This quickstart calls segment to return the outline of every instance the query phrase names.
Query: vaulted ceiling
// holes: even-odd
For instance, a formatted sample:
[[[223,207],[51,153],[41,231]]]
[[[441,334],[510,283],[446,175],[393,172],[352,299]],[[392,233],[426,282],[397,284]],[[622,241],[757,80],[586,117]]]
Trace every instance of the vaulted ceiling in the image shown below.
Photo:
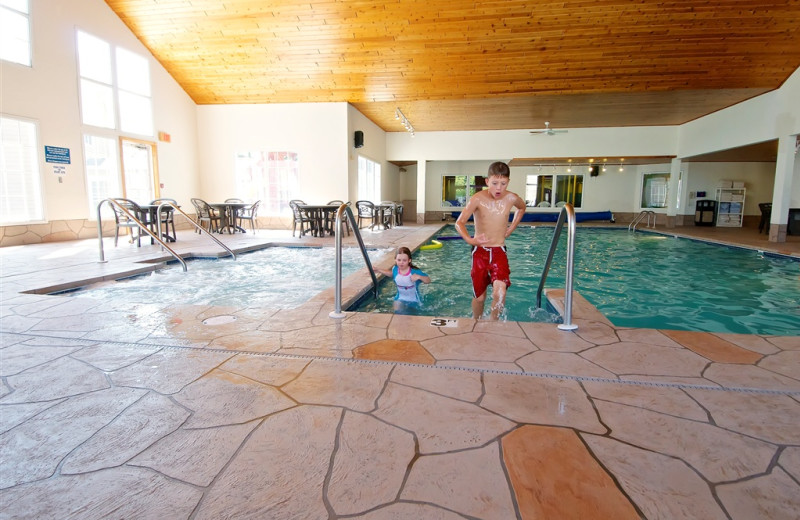
[[[546,120],[556,127],[597,127],[681,124],[777,88],[800,66],[800,2],[749,0],[578,0],[574,1],[358,0],[105,0],[197,104],[321,102],[349,102],[385,131],[404,131],[394,114],[398,106],[418,131],[512,129],[541,128]]]

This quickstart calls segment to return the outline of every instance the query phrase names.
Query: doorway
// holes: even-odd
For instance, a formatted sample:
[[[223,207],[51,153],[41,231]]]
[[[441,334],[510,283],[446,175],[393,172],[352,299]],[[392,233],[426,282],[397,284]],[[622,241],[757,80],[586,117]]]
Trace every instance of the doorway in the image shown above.
[[[160,189],[158,174],[156,148],[156,143],[120,137],[123,189],[124,197],[140,204],[147,204],[151,201],[160,197]]]

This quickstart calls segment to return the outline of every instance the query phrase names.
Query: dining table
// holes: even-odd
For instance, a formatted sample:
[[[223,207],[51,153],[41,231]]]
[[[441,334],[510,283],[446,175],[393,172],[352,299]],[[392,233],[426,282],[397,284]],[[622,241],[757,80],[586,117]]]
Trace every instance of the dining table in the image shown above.
[[[333,227],[328,224],[334,220],[330,217],[339,209],[340,205],[332,205],[326,204],[320,205],[302,204],[298,204],[299,209],[311,218],[314,223],[312,227],[312,235],[319,237],[324,236],[326,232],[332,235],[334,232]]]
[[[138,204],[139,214],[135,215],[141,222],[147,225],[152,232],[167,242],[175,242],[177,237],[169,234],[169,230],[166,225],[163,231],[158,229],[158,214],[159,204]],[[174,213],[174,207],[165,204],[162,208],[162,223],[167,221],[170,216]],[[151,243],[154,241],[151,237]]]
[[[236,220],[239,211],[249,206],[250,204],[242,202],[224,202],[220,203],[207,203],[220,214],[220,224],[217,232],[221,234],[227,229],[230,234],[234,233],[238,231],[244,233],[246,232],[245,229],[237,225]]]
[[[371,226],[370,227],[371,230],[377,227],[384,229],[387,229],[395,225],[397,203],[389,202],[374,203],[375,217]]]

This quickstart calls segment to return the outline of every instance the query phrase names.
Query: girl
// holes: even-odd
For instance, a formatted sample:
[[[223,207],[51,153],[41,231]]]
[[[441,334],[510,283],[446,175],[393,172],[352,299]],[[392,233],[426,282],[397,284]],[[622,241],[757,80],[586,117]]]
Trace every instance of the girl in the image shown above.
[[[374,269],[379,273],[392,277],[397,286],[397,292],[394,305],[395,310],[399,310],[404,305],[410,305],[419,306],[422,302],[418,289],[418,284],[423,283],[427,284],[431,281],[429,276],[412,264],[411,257],[411,251],[406,247],[399,247],[395,257],[395,264],[391,271],[382,269]]]

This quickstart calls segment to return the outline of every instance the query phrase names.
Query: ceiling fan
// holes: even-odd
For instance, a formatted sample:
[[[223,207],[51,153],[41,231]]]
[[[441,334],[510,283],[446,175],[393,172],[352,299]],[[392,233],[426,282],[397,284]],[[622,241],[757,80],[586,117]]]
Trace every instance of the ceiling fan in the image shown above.
[[[554,135],[558,133],[567,133],[569,130],[558,130],[550,128],[550,121],[545,122],[545,129],[537,129],[529,131],[532,134],[539,134]]]

